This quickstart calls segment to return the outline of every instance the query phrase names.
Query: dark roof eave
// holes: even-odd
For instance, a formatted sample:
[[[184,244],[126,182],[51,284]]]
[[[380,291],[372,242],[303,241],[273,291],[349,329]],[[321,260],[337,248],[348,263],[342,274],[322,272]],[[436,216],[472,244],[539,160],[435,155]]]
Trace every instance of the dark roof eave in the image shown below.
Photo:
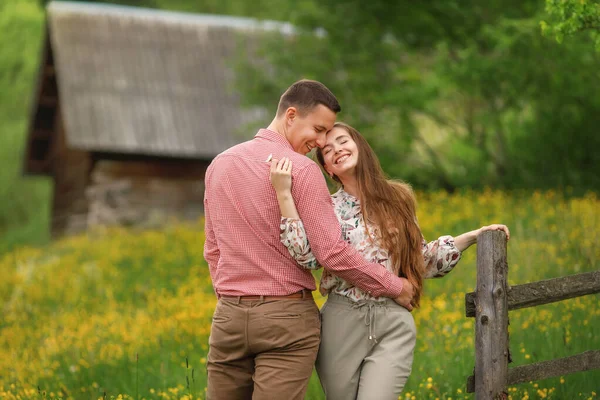
[[[100,160],[129,161],[143,161],[166,162],[189,161],[193,161],[210,163],[216,155],[212,156],[202,155],[193,155],[187,154],[183,155],[165,154],[154,154],[130,152],[124,152],[112,150],[84,150],[89,151],[93,159],[97,161]]]

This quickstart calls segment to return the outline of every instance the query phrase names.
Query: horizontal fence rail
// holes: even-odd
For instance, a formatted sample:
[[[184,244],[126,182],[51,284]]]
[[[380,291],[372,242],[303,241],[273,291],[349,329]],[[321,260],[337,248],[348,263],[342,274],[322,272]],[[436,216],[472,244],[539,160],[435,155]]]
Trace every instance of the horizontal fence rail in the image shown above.
[[[507,386],[536,380],[540,380],[593,369],[600,369],[600,350],[592,350],[576,355],[558,359],[546,361],[510,368],[508,370]],[[467,379],[467,393],[473,393],[475,389],[475,380],[473,375]]]
[[[600,271],[595,271],[584,273],[513,286],[508,289],[508,309],[512,310],[542,305],[591,294],[600,293]],[[467,317],[475,317],[475,292],[465,294],[465,308]]]
[[[600,350],[589,351],[576,355],[558,359],[510,368],[508,375],[508,385],[516,384],[534,380],[538,380],[565,375],[571,373],[585,371],[600,368]]]

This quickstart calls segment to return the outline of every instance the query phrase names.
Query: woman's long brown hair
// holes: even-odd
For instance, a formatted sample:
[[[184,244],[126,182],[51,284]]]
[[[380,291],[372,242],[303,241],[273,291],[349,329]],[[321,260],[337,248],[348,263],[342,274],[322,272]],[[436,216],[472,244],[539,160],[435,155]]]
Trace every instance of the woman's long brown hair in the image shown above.
[[[364,221],[366,227],[368,221],[378,228],[376,234],[380,246],[387,250],[392,262],[394,273],[407,279],[414,287],[414,306],[418,308],[423,288],[424,262],[422,251],[422,235],[416,220],[416,202],[414,194],[410,186],[404,182],[388,180],[376,155],[362,135],[355,129],[344,123],[338,122],[333,126],[346,130],[357,146],[359,154],[356,169],[357,190]],[[324,168],[325,164],[323,155],[319,148],[317,152],[318,161]],[[334,180],[341,184],[340,179],[334,176]]]

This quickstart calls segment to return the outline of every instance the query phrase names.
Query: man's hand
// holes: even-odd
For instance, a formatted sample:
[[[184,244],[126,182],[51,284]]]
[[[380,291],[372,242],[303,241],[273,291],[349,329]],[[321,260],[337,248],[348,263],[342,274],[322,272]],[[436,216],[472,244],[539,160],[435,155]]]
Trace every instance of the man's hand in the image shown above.
[[[402,279],[403,285],[401,293],[398,297],[394,299],[396,303],[406,308],[407,310],[412,311],[413,309],[412,303],[414,294],[414,288],[412,284],[408,280],[404,278],[399,278]]]

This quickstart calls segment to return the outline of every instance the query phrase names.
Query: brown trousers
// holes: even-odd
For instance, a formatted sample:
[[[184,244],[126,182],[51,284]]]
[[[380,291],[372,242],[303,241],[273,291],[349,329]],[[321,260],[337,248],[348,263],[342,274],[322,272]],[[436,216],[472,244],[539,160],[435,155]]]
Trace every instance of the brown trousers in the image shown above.
[[[263,300],[227,299],[219,299],[214,313],[209,341],[207,399],[212,400],[276,400],[280,399],[303,400],[320,344],[320,313],[310,294],[304,299]]]

